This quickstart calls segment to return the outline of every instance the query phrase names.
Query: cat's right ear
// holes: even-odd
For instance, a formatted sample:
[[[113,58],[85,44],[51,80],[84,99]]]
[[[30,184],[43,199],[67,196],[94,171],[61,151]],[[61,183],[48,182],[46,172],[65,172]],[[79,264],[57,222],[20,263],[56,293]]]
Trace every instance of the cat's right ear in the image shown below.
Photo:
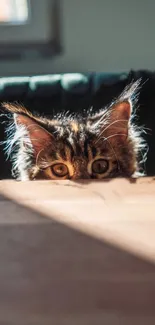
[[[28,137],[32,145],[34,154],[37,156],[39,152],[45,149],[50,145],[54,145],[54,138],[51,133],[49,133],[39,122],[39,118],[38,120],[28,111],[23,107],[16,105],[5,103],[7,104],[3,104],[3,107],[8,111],[13,114],[14,120],[16,127],[19,131],[21,126],[21,138],[23,135],[22,129],[25,130]],[[27,137],[23,137],[23,143],[27,141]]]
[[[45,149],[50,145],[52,144],[53,140],[53,139],[52,135],[34,120],[26,116],[15,114],[14,115],[14,119],[17,127],[22,126],[26,129],[30,140],[33,147],[33,150],[36,156],[39,152]]]

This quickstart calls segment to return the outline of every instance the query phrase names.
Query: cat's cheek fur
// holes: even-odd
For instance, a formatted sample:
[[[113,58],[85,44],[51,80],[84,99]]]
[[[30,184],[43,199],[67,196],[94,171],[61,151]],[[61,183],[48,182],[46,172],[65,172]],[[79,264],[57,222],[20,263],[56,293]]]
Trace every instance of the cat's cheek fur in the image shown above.
[[[33,166],[35,167],[32,167],[28,174],[29,181],[30,180],[50,180],[51,178],[49,171],[49,168],[45,169],[46,170],[42,170],[37,166]]]

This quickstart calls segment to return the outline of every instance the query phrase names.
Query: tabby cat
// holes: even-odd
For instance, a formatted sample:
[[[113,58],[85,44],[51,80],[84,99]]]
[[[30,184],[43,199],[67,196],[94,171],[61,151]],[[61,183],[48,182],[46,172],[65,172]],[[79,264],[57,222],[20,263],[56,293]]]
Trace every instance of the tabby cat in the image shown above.
[[[7,130],[6,150],[9,156],[12,155],[13,166],[12,170],[13,176],[20,180],[36,180],[41,179],[62,180],[69,179],[73,180],[80,179],[101,179],[122,176],[129,177],[137,175],[140,171],[140,162],[141,152],[145,146],[141,136],[141,131],[133,124],[133,105],[135,102],[139,81],[129,85],[123,92],[112,104],[96,113],[93,114],[93,110],[89,110],[86,117],[85,115],[68,116],[64,114],[60,114],[51,119],[40,117],[31,113],[25,108],[17,104],[4,103],[3,106],[6,112],[11,113],[12,122]]]

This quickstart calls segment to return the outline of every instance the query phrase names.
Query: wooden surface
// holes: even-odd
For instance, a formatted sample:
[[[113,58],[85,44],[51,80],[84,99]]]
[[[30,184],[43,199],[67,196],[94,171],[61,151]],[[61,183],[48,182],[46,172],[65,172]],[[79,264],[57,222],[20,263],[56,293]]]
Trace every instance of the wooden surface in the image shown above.
[[[0,325],[121,325],[155,325],[155,180],[148,178],[144,178],[134,182],[127,180],[114,180],[102,182],[81,182],[75,183],[66,181],[56,182],[33,182],[17,183],[13,181],[0,181]]]

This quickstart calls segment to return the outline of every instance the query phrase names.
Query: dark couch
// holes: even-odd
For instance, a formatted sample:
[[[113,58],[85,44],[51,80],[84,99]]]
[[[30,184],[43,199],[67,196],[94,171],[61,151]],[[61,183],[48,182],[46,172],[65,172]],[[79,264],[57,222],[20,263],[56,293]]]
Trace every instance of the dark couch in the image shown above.
[[[148,158],[146,164],[146,169],[147,175],[155,175],[155,74],[148,71],[130,71],[129,73],[115,74],[96,73],[82,74],[45,75],[45,76],[22,77],[0,78],[0,102],[7,101],[12,102],[17,101],[24,104],[28,109],[37,111],[45,114],[50,115],[53,110],[56,112],[59,111],[68,110],[72,112],[82,111],[93,105],[94,109],[95,110],[110,103],[112,99],[118,95],[128,83],[141,77],[144,84],[141,90],[139,99],[138,122],[139,125],[145,125],[145,127],[149,129],[148,133],[145,137],[149,146]],[[0,147],[0,178],[11,178],[11,167],[10,163],[5,161],[4,153],[2,147]],[[4,141],[4,126],[1,122],[0,127],[0,141]]]

